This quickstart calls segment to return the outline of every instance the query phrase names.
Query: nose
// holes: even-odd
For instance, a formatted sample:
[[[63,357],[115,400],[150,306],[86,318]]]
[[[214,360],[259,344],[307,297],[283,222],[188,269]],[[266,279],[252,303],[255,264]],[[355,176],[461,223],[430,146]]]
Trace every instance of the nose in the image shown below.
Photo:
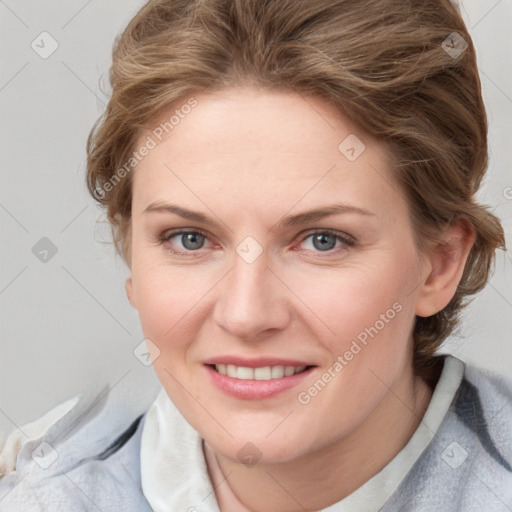
[[[275,335],[275,331],[282,329],[288,324],[290,317],[289,305],[286,296],[286,288],[268,266],[268,261],[265,252],[254,261],[249,263],[235,253],[233,268],[221,282],[217,289],[218,295],[215,305],[213,317],[217,325],[234,337],[248,341],[256,341],[265,337],[264,333]]]

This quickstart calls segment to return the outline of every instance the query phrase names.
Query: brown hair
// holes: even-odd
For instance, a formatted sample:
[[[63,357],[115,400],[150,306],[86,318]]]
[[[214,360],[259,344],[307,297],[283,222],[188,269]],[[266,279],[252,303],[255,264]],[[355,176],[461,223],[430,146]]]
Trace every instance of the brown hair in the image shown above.
[[[90,193],[106,208],[117,250],[129,265],[132,174],[125,164],[132,158],[138,136],[162,112],[195,93],[248,84],[264,88],[291,90],[324,98],[366,132],[384,141],[393,157],[396,175],[407,197],[419,248],[436,239],[442,227],[462,218],[471,224],[476,235],[459,287],[449,305],[429,318],[416,318],[413,335],[415,343],[414,366],[418,373],[428,366],[442,341],[452,332],[468,296],[482,289],[488,279],[496,248],[505,248],[504,235],[499,220],[474,199],[488,164],[487,123],[473,44],[457,7],[448,0],[151,0],[138,12],[115,43],[110,78],[112,93],[104,114],[96,123],[87,140],[87,180]]]

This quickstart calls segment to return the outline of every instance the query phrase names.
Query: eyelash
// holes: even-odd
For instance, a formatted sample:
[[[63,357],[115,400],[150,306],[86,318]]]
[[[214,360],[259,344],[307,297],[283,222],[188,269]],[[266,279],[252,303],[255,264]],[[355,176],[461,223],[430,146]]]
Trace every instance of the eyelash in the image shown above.
[[[332,255],[337,253],[341,250],[354,246],[356,242],[354,238],[347,235],[343,235],[335,231],[327,229],[317,229],[307,232],[300,240],[300,244],[310,237],[319,234],[327,234],[333,236],[336,240],[342,242],[343,246],[336,249],[331,249],[327,251],[314,251],[315,253],[320,254]],[[179,229],[169,232],[165,232],[157,238],[159,245],[167,244],[171,239],[179,235],[186,234],[200,234],[209,240],[208,234],[204,231],[200,229]],[[192,256],[200,251],[201,249],[195,251],[191,250],[187,251],[180,251],[173,248],[169,245],[167,249],[174,254],[179,256],[188,257]]]

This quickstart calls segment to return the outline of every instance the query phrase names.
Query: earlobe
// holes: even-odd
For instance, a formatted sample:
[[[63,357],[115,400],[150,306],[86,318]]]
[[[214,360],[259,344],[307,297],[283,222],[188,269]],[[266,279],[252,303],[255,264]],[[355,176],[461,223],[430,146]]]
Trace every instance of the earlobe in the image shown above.
[[[441,241],[433,247],[428,257],[430,263],[429,272],[420,288],[416,304],[416,315],[423,317],[431,316],[440,311],[447,306],[455,294],[463,274],[466,262],[475,238],[474,228],[467,222],[461,221],[447,228]]]
[[[127,297],[131,305],[136,309],[136,303],[134,298],[133,285],[132,278],[130,277],[126,279],[125,285],[125,289]]]

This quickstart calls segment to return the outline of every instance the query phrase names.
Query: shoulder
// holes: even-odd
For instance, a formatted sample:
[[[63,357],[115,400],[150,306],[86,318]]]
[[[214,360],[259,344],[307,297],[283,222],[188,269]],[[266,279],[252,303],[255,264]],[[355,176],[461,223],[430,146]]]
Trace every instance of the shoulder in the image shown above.
[[[109,389],[107,385],[100,391],[84,393],[58,405],[39,419],[14,431],[9,435],[0,451],[0,463],[4,471],[0,483],[0,509],[6,512],[22,510],[26,511],[95,510],[150,510],[140,490],[140,436],[146,413],[135,416],[109,397]]]
[[[452,356],[446,356],[445,367],[463,367],[459,383],[448,410],[428,447],[416,463],[384,510],[397,510],[406,503],[408,510],[427,512],[452,509],[473,512],[484,510],[491,512],[512,509],[512,383],[509,378],[465,363]]]
[[[476,442],[481,443],[484,451],[490,451],[489,444],[492,440],[501,444],[507,455],[512,455],[512,447],[510,443],[512,430],[512,378],[487,369],[480,368],[471,364],[466,363],[451,355],[445,355],[444,360],[443,377],[449,379],[452,375],[456,383],[455,392],[451,398],[451,404],[442,424],[443,429],[448,428],[457,429],[467,434]],[[504,467],[512,469],[512,461]]]
[[[444,445],[439,446],[441,458],[451,477],[457,484],[459,503],[463,510],[479,510],[498,511],[512,507],[512,382],[509,377],[465,363],[464,375],[444,426]]]
[[[14,429],[7,435],[1,434],[3,439],[0,443],[0,477],[4,476],[16,469],[16,460],[21,447],[27,442],[42,437],[51,426],[56,423],[76,405],[80,396],[76,396],[60,404],[48,411],[42,416],[34,421]]]
[[[466,363],[465,365],[464,378],[476,388],[484,400],[489,404],[503,405],[512,399],[512,376],[503,375],[493,371],[477,367]]]
[[[512,380],[505,376],[469,365],[466,365],[464,376],[454,402],[453,411],[461,425],[473,436],[475,443],[479,446],[482,459],[488,458],[487,465],[493,464],[507,472],[511,478],[510,482],[512,491]]]

